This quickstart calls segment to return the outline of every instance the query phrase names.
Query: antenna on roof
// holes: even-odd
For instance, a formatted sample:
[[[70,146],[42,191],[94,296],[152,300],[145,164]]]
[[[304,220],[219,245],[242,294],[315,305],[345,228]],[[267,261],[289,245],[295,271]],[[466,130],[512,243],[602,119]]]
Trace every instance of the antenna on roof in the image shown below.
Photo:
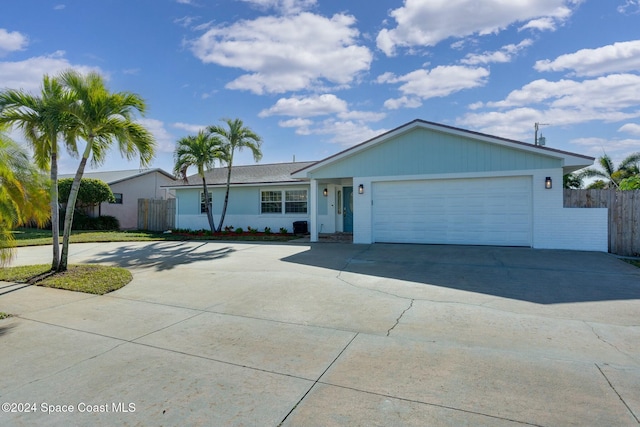
[[[296,162],[295,157],[295,153],[293,156],[293,163],[295,163]]]
[[[540,146],[544,146],[546,143],[546,138],[541,135],[540,133],[540,137],[538,137],[538,133],[540,125],[541,126],[546,126],[550,124],[536,122],[534,125],[535,132],[534,139],[534,145]]]

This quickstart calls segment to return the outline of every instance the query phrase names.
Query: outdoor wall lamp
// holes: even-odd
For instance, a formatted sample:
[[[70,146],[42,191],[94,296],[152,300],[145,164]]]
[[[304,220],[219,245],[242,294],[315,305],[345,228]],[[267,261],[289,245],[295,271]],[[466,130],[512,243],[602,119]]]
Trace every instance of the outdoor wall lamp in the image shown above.
[[[552,187],[552,181],[551,177],[546,177],[545,180],[545,189],[551,189]]]
[[[328,195],[328,189],[326,188],[324,188],[322,193],[324,197],[327,197]]]
[[[364,192],[364,188],[363,184],[360,184],[358,188],[358,192],[359,194],[363,194]]]

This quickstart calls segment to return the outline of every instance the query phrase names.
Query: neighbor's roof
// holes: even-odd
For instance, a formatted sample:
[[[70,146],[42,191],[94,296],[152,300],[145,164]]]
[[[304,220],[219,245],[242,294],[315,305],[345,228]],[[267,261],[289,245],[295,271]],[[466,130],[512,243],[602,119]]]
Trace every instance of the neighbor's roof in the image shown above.
[[[166,176],[171,179],[175,179],[173,175],[159,168],[153,169],[144,169],[126,170],[116,171],[94,172],[86,172],[83,174],[83,178],[89,178],[98,179],[107,183],[108,184],[113,184],[148,174],[158,172]],[[68,178],[74,178],[76,174],[63,174],[58,176],[59,179]]]
[[[297,170],[305,168],[316,162],[291,162],[289,163],[243,165],[233,166],[231,172],[231,185],[237,185],[260,184],[285,183],[291,183],[302,182],[298,179],[292,178],[291,173]],[[228,169],[225,167],[213,169],[205,172],[206,181],[208,185],[214,186],[219,185],[226,185],[227,175]],[[198,174],[194,174],[187,177],[187,182],[179,180],[171,187],[202,186],[202,179]]]

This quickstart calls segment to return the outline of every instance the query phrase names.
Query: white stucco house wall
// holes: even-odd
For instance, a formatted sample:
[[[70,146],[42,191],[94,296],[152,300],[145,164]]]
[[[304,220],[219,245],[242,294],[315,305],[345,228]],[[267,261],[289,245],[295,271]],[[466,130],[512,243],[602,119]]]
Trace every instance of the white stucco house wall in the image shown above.
[[[320,233],[353,232],[353,242],[365,244],[380,242],[391,243],[448,244],[519,246],[542,248],[607,251],[607,209],[563,209],[563,175],[591,165],[594,158],[421,120],[416,120],[322,160],[315,162],[240,167],[233,182],[226,224],[277,229],[281,226],[291,229],[293,221],[308,220],[311,241],[317,241]],[[199,177],[190,177],[188,186],[172,186],[178,200],[176,226],[180,228],[208,228],[205,215],[199,212],[203,199]],[[219,214],[224,194],[221,177],[226,175],[226,168],[211,171],[214,215]],[[251,174],[251,179],[240,179],[242,168]],[[281,173],[275,177],[267,172],[279,168]],[[308,203],[303,213],[302,198]],[[271,199],[282,206],[269,205]],[[292,209],[286,209],[290,201]]]
[[[101,203],[95,210],[94,215],[110,215],[118,219],[122,230],[137,229],[138,199],[165,199],[174,197],[166,187],[175,182],[173,175],[160,168],[152,169],[112,171],[100,172],[87,172],[83,174],[83,178],[90,178],[102,180],[108,184],[114,194],[116,201],[112,203]],[[59,178],[74,178],[73,174],[59,175]]]

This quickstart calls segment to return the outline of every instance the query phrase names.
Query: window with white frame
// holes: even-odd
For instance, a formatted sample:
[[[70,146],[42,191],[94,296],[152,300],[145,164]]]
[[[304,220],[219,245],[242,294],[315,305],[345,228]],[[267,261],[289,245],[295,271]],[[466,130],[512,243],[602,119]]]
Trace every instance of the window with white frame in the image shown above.
[[[285,213],[307,213],[307,190],[285,190]]]
[[[206,213],[204,192],[200,192],[200,213]],[[212,193],[208,191],[208,199],[209,209],[211,212],[212,208]]]
[[[261,191],[261,214],[270,213],[282,213],[282,191]]]
[[[261,214],[284,214],[308,213],[307,199],[307,190],[301,189],[303,190],[261,190]]]

